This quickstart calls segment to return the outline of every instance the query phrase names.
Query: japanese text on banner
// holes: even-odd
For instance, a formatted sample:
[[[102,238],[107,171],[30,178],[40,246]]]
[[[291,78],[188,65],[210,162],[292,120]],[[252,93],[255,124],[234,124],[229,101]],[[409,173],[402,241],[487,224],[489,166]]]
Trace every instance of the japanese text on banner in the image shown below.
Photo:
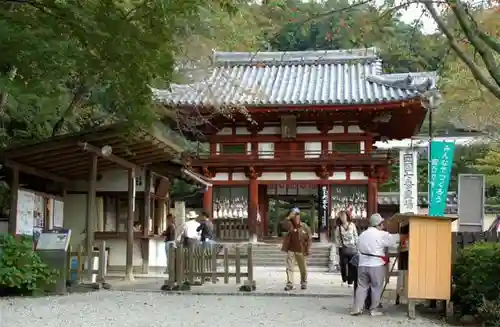
[[[418,153],[414,151],[401,151],[400,154],[400,212],[405,213],[410,212],[417,213],[418,207],[418,182],[417,175]]]

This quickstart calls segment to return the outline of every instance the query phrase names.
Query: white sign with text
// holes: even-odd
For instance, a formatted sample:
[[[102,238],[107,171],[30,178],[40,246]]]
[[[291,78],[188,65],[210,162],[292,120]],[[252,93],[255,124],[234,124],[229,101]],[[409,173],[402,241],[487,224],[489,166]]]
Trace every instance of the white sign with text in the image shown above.
[[[399,213],[417,213],[418,209],[418,178],[417,174],[418,160],[418,152],[409,150],[400,150],[399,166],[400,204]]]

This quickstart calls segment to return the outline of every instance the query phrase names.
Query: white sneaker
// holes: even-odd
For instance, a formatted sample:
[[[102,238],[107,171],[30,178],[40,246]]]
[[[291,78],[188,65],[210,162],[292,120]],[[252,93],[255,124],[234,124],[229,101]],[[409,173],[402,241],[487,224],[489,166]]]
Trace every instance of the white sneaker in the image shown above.
[[[363,311],[362,313],[362,310],[356,309],[350,312],[351,317],[352,316],[357,316],[362,315]]]
[[[383,313],[377,310],[371,310],[370,312],[370,316],[382,316],[383,314]]]

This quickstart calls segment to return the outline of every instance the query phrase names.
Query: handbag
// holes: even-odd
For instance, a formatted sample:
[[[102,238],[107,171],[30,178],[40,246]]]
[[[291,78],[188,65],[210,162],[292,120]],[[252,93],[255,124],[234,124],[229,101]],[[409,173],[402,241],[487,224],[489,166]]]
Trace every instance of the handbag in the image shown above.
[[[357,249],[353,247],[347,247],[345,246],[341,231],[341,226],[338,226],[339,230],[339,234],[341,242],[341,246],[342,246],[339,250],[341,251],[343,255],[351,257],[356,255],[357,253]]]

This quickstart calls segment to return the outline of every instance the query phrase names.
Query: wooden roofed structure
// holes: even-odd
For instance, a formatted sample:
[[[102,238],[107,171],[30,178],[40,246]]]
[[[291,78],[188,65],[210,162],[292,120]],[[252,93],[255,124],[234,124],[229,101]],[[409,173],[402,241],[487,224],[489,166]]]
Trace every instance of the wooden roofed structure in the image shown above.
[[[204,113],[209,121],[200,127],[210,145],[209,151],[195,153],[192,163],[194,169],[212,179],[214,187],[205,192],[204,208],[222,221],[230,221],[236,215],[238,221],[245,221],[240,229],[249,230],[248,234],[267,237],[269,229],[266,225],[268,196],[306,195],[323,204],[318,205],[318,216],[312,219],[313,230],[326,230],[330,216],[353,205],[355,218],[365,218],[377,210],[378,185],[387,180],[390,172],[391,159],[387,151],[377,149],[374,143],[378,141],[410,138],[418,131],[428,111],[423,104],[428,94],[436,89],[437,77],[436,72],[414,72],[403,74],[388,74],[382,71],[382,62],[375,48],[364,49],[272,52],[214,52],[213,63],[205,78],[190,85],[175,85],[169,90],[154,90],[157,101],[164,106]],[[233,109],[231,116],[213,114],[214,109],[227,112],[227,108],[242,109],[243,114]]]
[[[16,234],[18,192],[21,184],[30,184],[30,176],[39,176],[47,182],[53,181],[53,190],[63,194],[78,181],[87,181],[86,242],[87,253],[91,253],[94,246],[95,219],[96,195],[96,184],[101,173],[113,170],[128,171],[128,186],[127,255],[126,276],[132,279],[132,256],[134,237],[133,229],[136,186],[136,175],[141,174],[145,176],[144,195],[144,218],[143,239],[149,239],[151,209],[151,190],[162,193],[161,200],[168,198],[168,178],[173,176],[186,178],[210,187],[211,183],[191,170],[180,161],[185,147],[174,140],[172,135],[165,133],[166,126],[155,125],[150,128],[135,127],[128,124],[114,124],[78,133],[62,135],[38,142],[10,146],[0,153],[0,161],[11,170],[11,201],[9,223],[9,232]],[[104,231],[102,224],[97,231]],[[88,261],[88,268],[92,266]],[[103,250],[105,245],[100,246]]]

